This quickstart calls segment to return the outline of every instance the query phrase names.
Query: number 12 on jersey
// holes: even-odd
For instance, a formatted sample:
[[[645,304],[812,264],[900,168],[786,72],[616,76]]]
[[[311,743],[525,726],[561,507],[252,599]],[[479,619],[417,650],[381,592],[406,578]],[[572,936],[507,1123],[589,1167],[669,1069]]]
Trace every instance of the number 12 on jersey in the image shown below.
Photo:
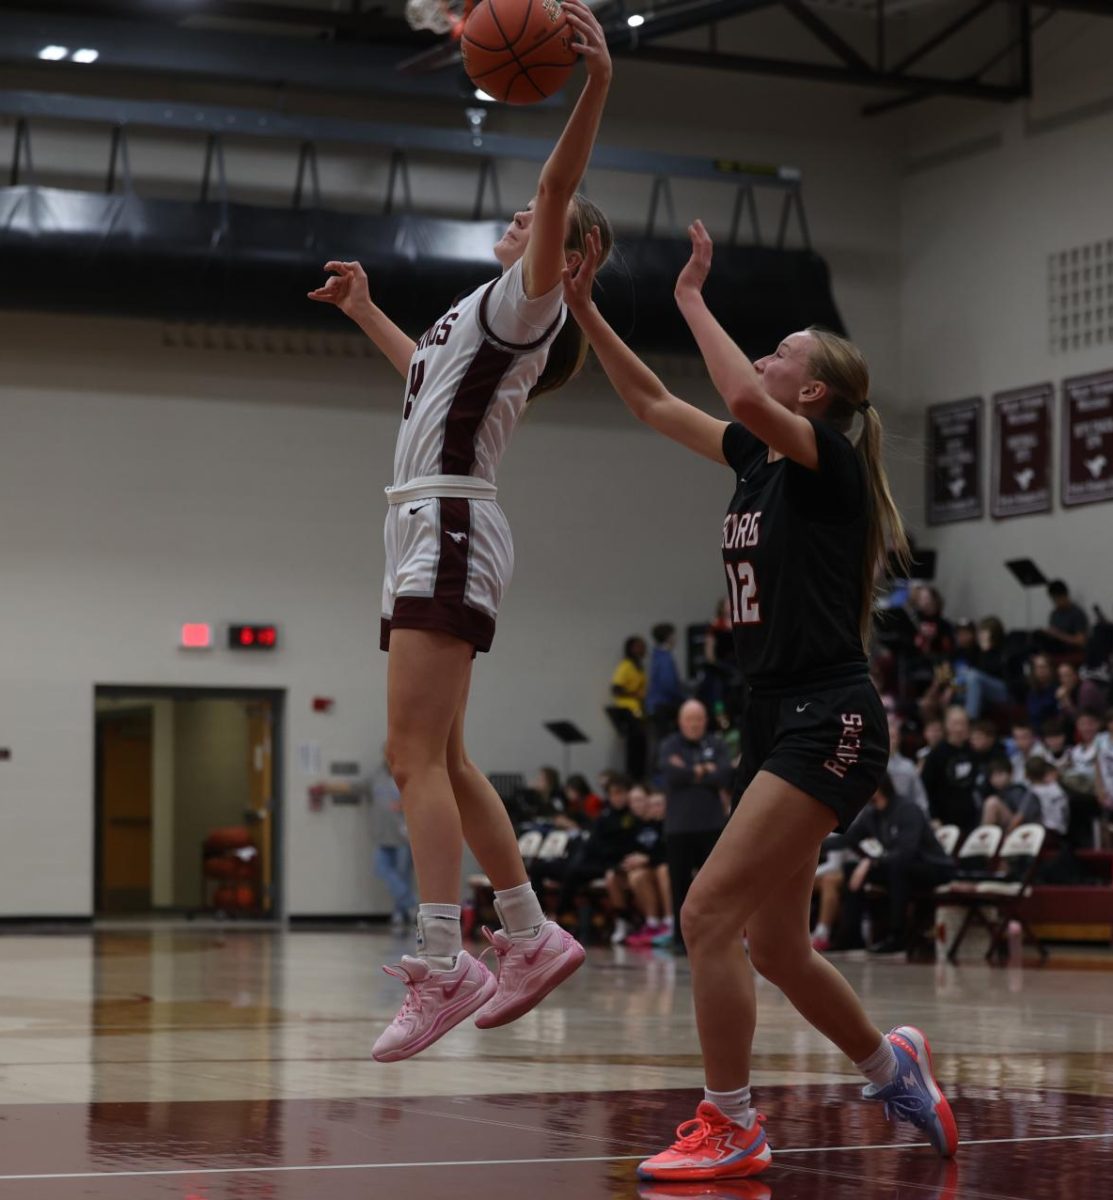
[[[733,624],[758,624],[761,620],[759,605],[757,598],[757,585],[751,563],[744,561],[739,562],[726,562],[725,567],[730,594]]]

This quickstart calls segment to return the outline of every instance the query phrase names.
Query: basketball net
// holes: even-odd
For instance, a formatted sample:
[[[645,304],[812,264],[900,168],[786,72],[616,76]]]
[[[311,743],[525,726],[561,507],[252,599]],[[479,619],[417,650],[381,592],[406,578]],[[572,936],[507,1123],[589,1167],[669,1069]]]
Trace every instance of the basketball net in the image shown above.
[[[461,36],[466,19],[474,4],[474,0],[407,0],[405,8],[405,16],[408,23],[414,30],[427,30],[439,34],[450,34],[455,40]]]

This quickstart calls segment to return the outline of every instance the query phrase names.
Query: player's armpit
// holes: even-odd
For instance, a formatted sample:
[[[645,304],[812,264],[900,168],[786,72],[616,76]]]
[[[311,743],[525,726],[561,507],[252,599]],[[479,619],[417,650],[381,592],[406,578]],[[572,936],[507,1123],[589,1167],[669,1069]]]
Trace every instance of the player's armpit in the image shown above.
[[[749,431],[773,450],[810,470],[817,470],[819,465],[818,449],[814,427],[808,419],[790,411],[760,389],[752,389],[742,395],[729,398],[727,407]]]

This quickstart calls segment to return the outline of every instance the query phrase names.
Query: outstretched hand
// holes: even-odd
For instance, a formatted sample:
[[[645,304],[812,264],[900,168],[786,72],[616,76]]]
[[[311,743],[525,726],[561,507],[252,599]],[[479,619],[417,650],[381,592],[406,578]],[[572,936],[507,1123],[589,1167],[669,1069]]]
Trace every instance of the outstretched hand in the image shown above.
[[[584,62],[588,76],[605,83],[610,82],[613,68],[604,30],[592,11],[582,0],[563,0],[561,7],[569,25],[578,36],[579,40],[573,40],[570,44],[572,50],[580,55]]]
[[[710,271],[712,259],[713,242],[702,222],[698,218],[689,227],[692,249],[691,257],[678,277],[674,292],[679,300],[682,293],[700,293]]]
[[[566,266],[562,272],[562,279],[565,303],[574,315],[581,315],[589,310],[592,305],[592,291],[594,280],[602,254],[600,229],[594,225],[587,236],[584,254],[581,260],[574,266]]]
[[[322,286],[308,293],[308,298],[315,301],[334,304],[348,315],[352,315],[359,307],[370,303],[368,278],[359,262],[343,262],[334,260],[325,264],[325,270],[333,273]]]

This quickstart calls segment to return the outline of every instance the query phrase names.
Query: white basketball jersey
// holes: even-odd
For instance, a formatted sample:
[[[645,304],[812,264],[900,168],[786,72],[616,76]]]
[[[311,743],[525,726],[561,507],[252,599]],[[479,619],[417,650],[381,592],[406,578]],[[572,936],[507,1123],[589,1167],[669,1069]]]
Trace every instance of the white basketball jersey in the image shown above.
[[[396,445],[393,482],[395,487],[429,476],[471,476],[495,483],[495,471],[532,389],[544,367],[551,343],[566,317],[560,284],[544,296],[530,300],[524,291],[521,259],[498,278],[459,300],[417,340],[408,375],[402,422]]]

